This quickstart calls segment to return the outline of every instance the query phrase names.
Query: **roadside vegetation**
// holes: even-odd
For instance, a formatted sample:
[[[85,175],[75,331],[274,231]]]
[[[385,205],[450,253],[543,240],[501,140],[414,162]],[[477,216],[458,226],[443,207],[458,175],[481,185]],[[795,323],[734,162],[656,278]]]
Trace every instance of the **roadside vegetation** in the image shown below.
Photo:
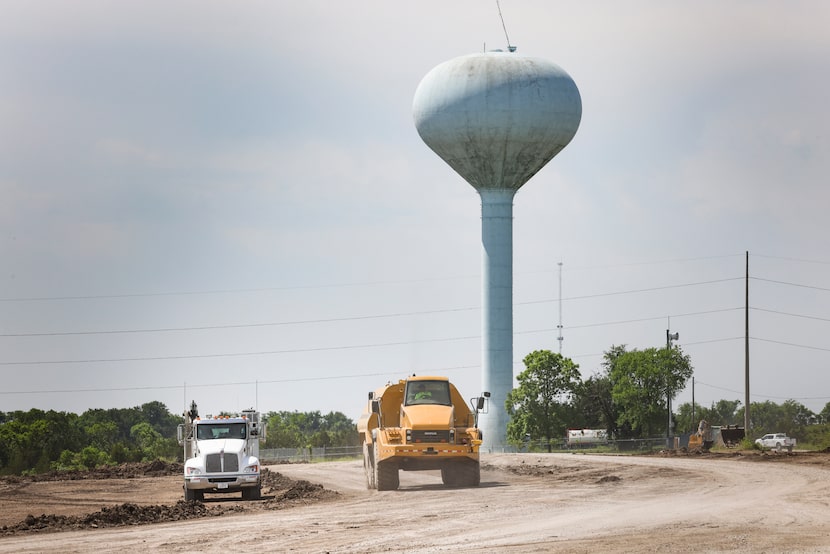
[[[665,437],[668,420],[668,400],[683,388],[692,375],[693,369],[690,358],[678,347],[663,349],[629,350],[623,345],[612,347],[604,353],[601,371],[583,380],[575,363],[559,354],[546,350],[535,351],[524,357],[525,370],[517,376],[518,386],[507,396],[506,407],[511,419],[508,425],[508,439],[516,448],[556,449],[561,448],[568,429],[603,429],[611,441],[642,441]],[[781,404],[768,401],[752,403],[750,407],[751,426],[747,433],[746,447],[751,449],[755,438],[771,432],[783,432],[797,439],[801,448],[824,449],[830,447],[830,402],[817,414],[795,400],[787,400]],[[739,400],[720,400],[707,407],[685,403],[672,408],[672,435],[696,432],[700,420],[705,419],[713,426],[744,426],[744,408]]]
[[[17,475],[87,469],[130,462],[146,462],[155,460],[182,461],[182,450],[177,441],[177,425],[182,422],[182,416],[171,413],[162,402],[153,401],[134,408],[118,409],[91,409],[81,414],[33,409],[26,411],[0,412],[0,475]],[[355,423],[340,412],[333,412],[323,415],[319,412],[271,412],[263,416],[268,425],[267,438],[262,444],[263,448],[330,447],[360,445]]]

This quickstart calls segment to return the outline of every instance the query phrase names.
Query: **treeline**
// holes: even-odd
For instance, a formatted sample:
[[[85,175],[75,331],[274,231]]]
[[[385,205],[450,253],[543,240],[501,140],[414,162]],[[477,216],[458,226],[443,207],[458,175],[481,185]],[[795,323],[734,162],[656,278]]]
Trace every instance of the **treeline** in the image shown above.
[[[568,428],[605,429],[613,439],[638,439],[665,436],[669,422],[667,399],[683,389],[692,374],[691,360],[680,348],[631,350],[623,346],[613,346],[604,354],[601,371],[583,380],[576,364],[571,360],[548,350],[534,351],[523,359],[526,368],[517,378],[519,385],[508,396],[506,407],[511,417],[508,426],[508,440],[517,445],[527,440],[560,443]],[[747,438],[756,438],[770,432],[784,432],[803,443],[819,448],[830,447],[830,402],[818,415],[794,400],[787,400],[780,405],[770,401],[752,403],[750,407],[750,427],[747,431]],[[686,403],[672,409],[672,434],[677,435],[695,431],[701,418],[716,426],[744,425],[744,408],[739,400],[720,400],[707,408]]]
[[[333,412],[323,415],[319,411],[309,412],[296,412],[281,411],[270,412],[264,417],[267,424],[266,433],[267,437],[262,447],[267,448],[292,448],[360,446],[360,440],[355,423],[341,412]]]
[[[176,438],[176,427],[182,418],[171,414],[163,403],[153,401],[134,408],[120,409],[92,409],[80,414],[34,409],[26,411],[0,412],[0,474],[40,473],[52,470],[85,469],[104,465],[158,459],[175,459],[179,449]]]
[[[89,469],[104,465],[155,460],[182,461],[183,452],[177,440],[177,425],[183,421],[181,415],[171,413],[162,402],[153,401],[134,408],[118,409],[90,409],[81,414],[34,409],[27,411],[0,412],[0,474],[42,473],[52,470]],[[262,448],[351,446],[360,444],[355,423],[340,412],[333,412],[323,415],[319,412],[281,412],[266,413],[263,420],[267,422],[266,440],[261,444]]]

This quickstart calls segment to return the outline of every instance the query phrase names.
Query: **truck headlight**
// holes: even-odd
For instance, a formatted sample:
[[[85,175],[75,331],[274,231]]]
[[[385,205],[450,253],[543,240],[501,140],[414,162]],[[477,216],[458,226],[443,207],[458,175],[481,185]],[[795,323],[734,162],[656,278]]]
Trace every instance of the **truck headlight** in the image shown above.
[[[187,467],[186,470],[186,474],[189,475],[198,475],[202,473],[202,472],[199,468],[193,467]]]
[[[246,467],[245,467],[243,471],[245,473],[258,473],[259,471],[259,465],[251,465]]]

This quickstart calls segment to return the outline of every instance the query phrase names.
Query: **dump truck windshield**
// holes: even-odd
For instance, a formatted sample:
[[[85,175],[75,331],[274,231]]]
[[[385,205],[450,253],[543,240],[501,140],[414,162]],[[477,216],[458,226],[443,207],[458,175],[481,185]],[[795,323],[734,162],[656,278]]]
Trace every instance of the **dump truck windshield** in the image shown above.
[[[202,423],[197,426],[197,438],[200,440],[225,439],[246,439],[246,423],[212,423],[208,424]]]
[[[440,405],[451,405],[450,397],[449,382],[445,381],[409,381],[406,386],[405,405],[421,405],[425,404]]]

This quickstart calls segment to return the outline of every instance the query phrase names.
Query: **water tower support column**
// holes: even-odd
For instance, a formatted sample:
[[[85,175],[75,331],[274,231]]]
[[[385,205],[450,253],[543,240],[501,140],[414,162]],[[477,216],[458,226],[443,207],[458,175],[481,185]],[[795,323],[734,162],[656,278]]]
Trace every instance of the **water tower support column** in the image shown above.
[[[481,188],[479,192],[482,203],[482,375],[483,390],[491,393],[488,413],[481,415],[480,424],[483,434],[485,449],[507,444],[506,433],[508,418],[505,406],[506,395],[513,389],[513,331],[512,308],[512,216],[514,189],[493,189]]]

